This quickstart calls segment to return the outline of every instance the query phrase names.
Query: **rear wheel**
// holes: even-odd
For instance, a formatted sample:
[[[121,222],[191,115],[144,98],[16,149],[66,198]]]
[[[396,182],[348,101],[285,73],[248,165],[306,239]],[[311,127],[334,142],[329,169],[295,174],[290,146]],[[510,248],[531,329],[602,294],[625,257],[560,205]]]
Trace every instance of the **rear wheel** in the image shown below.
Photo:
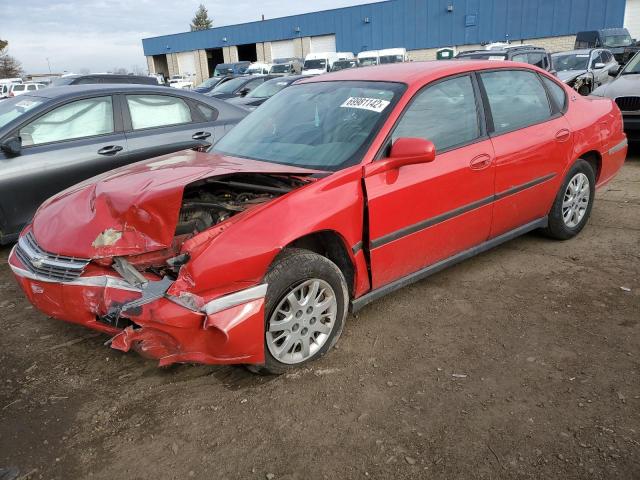
[[[265,281],[268,285],[265,309],[265,366],[249,366],[250,371],[265,374],[280,374],[321,357],[336,343],[342,331],[347,311],[348,291],[344,276],[338,267],[325,257],[304,249],[288,249],[279,256],[265,277]]]
[[[572,238],[582,230],[588,221],[592,208],[595,195],[595,174],[590,164],[583,159],[579,159],[570,169],[557,195],[549,216],[549,225],[545,231],[550,237],[562,240]]]

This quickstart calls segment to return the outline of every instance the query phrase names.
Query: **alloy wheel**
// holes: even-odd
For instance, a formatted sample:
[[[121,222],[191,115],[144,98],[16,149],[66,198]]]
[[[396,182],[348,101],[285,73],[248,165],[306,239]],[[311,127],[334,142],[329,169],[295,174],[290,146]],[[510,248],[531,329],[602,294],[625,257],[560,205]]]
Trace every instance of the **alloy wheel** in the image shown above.
[[[589,205],[591,192],[590,191],[590,186],[588,177],[583,173],[577,173],[570,180],[565,191],[562,206],[562,214],[565,225],[570,228],[574,228],[579,225],[585,215]]]
[[[267,325],[266,340],[267,346],[271,354],[279,361],[286,364],[293,364],[302,363],[317,353],[328,340],[335,325],[338,306],[334,290],[326,281],[315,278],[301,282],[285,293],[274,310]]]

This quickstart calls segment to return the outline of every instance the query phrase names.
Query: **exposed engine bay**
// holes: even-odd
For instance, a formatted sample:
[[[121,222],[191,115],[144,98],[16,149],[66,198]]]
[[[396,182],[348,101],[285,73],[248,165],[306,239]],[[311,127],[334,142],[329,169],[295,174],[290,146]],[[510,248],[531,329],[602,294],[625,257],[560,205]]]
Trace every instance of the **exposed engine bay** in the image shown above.
[[[261,174],[241,174],[203,180],[190,185],[185,190],[175,235],[185,235],[199,233],[239,213],[289,192],[305,184],[305,180],[297,177]]]
[[[573,80],[567,81],[567,85],[577,91],[580,95],[587,96],[597,87],[593,74],[588,72],[574,78]]]

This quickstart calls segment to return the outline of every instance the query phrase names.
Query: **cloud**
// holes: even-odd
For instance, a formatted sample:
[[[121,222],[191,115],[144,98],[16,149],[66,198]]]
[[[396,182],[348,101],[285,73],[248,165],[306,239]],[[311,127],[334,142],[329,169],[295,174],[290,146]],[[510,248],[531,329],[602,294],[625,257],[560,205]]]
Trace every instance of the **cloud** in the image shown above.
[[[213,0],[67,0],[23,0],[18,10],[9,14],[3,13],[1,38],[9,40],[11,54],[21,61],[25,70],[30,73],[48,73],[47,57],[53,72],[89,70],[96,72],[106,71],[116,67],[131,69],[135,65],[146,68],[146,61],[143,55],[141,38],[187,31],[195,10],[200,3],[204,3],[215,26],[219,26],[259,20],[262,14],[270,18],[359,4],[369,2],[355,0],[326,0],[307,2],[296,0]]]

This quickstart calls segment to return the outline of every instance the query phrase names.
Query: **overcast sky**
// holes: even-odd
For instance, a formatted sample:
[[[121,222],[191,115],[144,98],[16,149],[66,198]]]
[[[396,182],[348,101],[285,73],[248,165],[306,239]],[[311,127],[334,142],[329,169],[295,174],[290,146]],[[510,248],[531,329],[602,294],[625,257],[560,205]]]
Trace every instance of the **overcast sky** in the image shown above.
[[[53,72],[89,70],[93,72],[104,72],[120,66],[132,71],[133,67],[146,68],[141,42],[141,38],[187,31],[194,13],[200,3],[204,3],[215,26],[219,26],[259,20],[262,13],[267,19],[271,18],[366,3],[373,0],[320,0],[312,1],[290,0],[44,0],[22,0],[3,12],[0,22],[0,38],[8,40],[10,54],[22,62],[24,70],[28,73],[47,73],[49,69],[47,62],[48,57]]]

